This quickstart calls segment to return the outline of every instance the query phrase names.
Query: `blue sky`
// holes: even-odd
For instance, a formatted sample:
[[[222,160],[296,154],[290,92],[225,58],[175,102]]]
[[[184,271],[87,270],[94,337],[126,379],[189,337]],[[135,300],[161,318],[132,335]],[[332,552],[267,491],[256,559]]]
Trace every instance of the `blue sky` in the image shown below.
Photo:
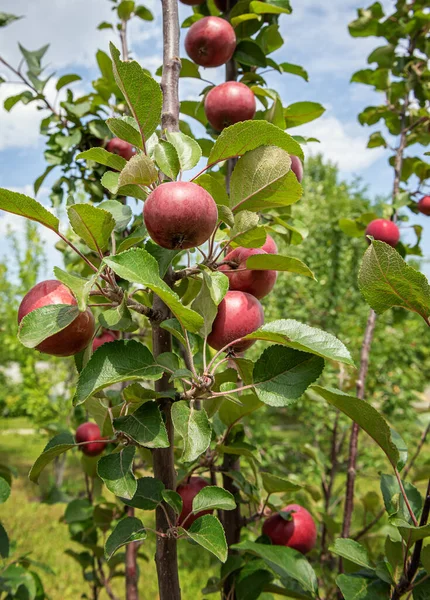
[[[356,115],[369,104],[381,102],[381,97],[365,86],[349,83],[352,72],[366,67],[367,54],[380,43],[373,38],[354,39],[349,36],[347,26],[363,3],[350,0],[332,0],[328,3],[314,0],[292,0],[294,14],[281,17],[281,32],[285,41],[284,47],[272,55],[275,60],[300,64],[309,72],[310,83],[290,75],[268,75],[269,84],[281,92],[284,105],[303,100],[318,101],[326,107],[325,115],[317,121],[290,131],[316,137],[322,142],[305,148],[305,152],[321,151],[327,158],[339,166],[341,178],[351,180],[358,175],[368,187],[370,195],[389,195],[392,185],[392,172],[387,163],[388,153],[381,149],[365,149],[371,129],[360,127]],[[119,45],[115,32],[109,30],[97,31],[96,26],[101,20],[111,21],[111,4],[106,0],[52,0],[48,3],[41,0],[2,0],[2,10],[27,17],[3,30],[0,39],[0,55],[16,66],[19,60],[18,41],[32,51],[49,42],[51,46],[46,57],[57,77],[67,72],[78,72],[84,80],[74,85],[82,91],[86,83],[95,77],[94,56],[98,48],[106,50],[110,40]],[[8,114],[2,108],[4,98],[17,93],[23,89],[17,84],[0,85],[0,185],[32,195],[32,183],[44,169],[43,140],[37,131],[41,115],[34,107],[18,105]],[[156,15],[155,22],[149,23],[135,19],[130,29],[130,44],[133,56],[144,66],[153,72],[161,63],[162,48],[160,3],[154,0],[145,3]],[[8,250],[4,237],[8,224],[19,232],[23,224],[20,218],[2,214],[0,218],[0,255],[6,254]],[[206,84],[193,79],[181,79],[181,99],[194,99]],[[430,258],[430,217],[411,215],[411,222],[424,225],[424,249],[426,258]],[[223,81],[223,68],[206,70],[204,77],[216,83]],[[50,266],[60,263],[60,255],[52,249],[49,256]],[[181,21],[190,14],[191,8],[180,4]],[[55,241],[55,235],[45,232],[47,247]],[[48,179],[39,195],[42,202],[46,197]],[[407,240],[409,234],[406,228],[401,236]],[[55,86],[55,77],[50,85],[51,94]],[[426,264],[423,269],[430,275],[430,266]],[[393,2],[386,0],[383,4],[389,8]]]

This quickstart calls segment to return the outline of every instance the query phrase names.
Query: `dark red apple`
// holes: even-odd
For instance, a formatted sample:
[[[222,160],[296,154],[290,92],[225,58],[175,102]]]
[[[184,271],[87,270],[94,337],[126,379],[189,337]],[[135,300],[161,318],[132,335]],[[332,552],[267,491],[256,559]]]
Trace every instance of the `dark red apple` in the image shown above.
[[[152,239],[160,246],[170,249],[187,249],[199,246],[208,240],[218,221],[218,212],[215,202],[210,194],[203,188],[191,182],[168,182],[159,186],[149,195],[144,204],[144,209],[143,213],[145,224]]]
[[[85,348],[90,342],[94,334],[95,327],[95,323],[92,311],[88,309],[84,312],[79,313],[75,320],[64,329],[42,341],[36,348],[41,352],[52,355],[65,357],[76,354]],[[63,284],[56,280],[47,280],[37,284],[26,294],[21,303],[18,312],[18,324],[28,314],[34,310],[45,306],[58,304],[75,305],[77,304],[76,300],[69,289]]]
[[[277,254],[278,250],[276,243],[270,235],[267,235],[265,244],[263,245],[261,249],[265,251],[266,253],[271,254]]]
[[[274,545],[287,546],[305,554],[312,550],[315,546],[317,535],[317,530],[316,525],[310,513],[304,508],[296,504],[291,504],[282,509],[282,512],[290,512],[290,520],[286,520],[278,513],[265,520],[263,527],[263,534],[269,537]]]
[[[107,445],[106,442],[96,441],[103,439],[98,425],[93,422],[85,422],[77,428],[75,436],[76,443],[90,442],[79,447],[86,456],[96,456],[102,453]]]
[[[228,81],[217,86],[211,89],[206,96],[204,105],[206,116],[210,124],[215,130],[220,131],[226,127],[242,121],[253,119],[256,111],[256,102],[254,94],[250,88],[244,84],[236,81]]]
[[[375,240],[378,240],[386,243],[393,247],[395,247],[399,241],[400,237],[400,232],[398,226],[393,221],[386,219],[375,219],[369,223],[364,234],[373,236]]]
[[[228,265],[221,265],[218,270],[224,271],[229,280],[229,289],[245,292],[251,294],[257,298],[260,299],[270,293],[276,282],[277,276],[277,272],[273,270],[251,270],[246,268],[246,262],[249,257],[255,255],[266,255],[267,253],[261,249],[251,249],[239,247],[230,252],[225,256],[224,261],[228,261],[237,265],[234,271],[235,267]]]
[[[291,169],[294,173],[299,183],[301,183],[303,178],[303,165],[301,161],[298,157],[294,155],[290,155],[291,161]]]
[[[93,341],[92,348],[93,352],[103,345],[103,344],[115,341],[119,338],[119,332],[117,332],[109,330],[103,330],[103,331],[100,336],[96,337]]]
[[[118,138],[113,138],[108,142],[106,146],[106,150],[112,153],[117,154],[123,157],[127,161],[135,155],[135,150],[133,146],[129,143],[125,141]]]
[[[427,216],[430,216],[430,196],[425,196],[419,200],[417,204],[418,211]]]
[[[178,526],[182,526],[186,518],[185,529],[188,529],[195,520],[205,514],[212,514],[213,510],[202,511],[194,515],[189,516],[192,510],[192,505],[194,497],[205,487],[209,485],[203,478],[194,476],[195,477],[190,477],[188,481],[179,485],[176,491],[181,496],[183,503],[183,507],[180,515],[178,519]]]
[[[264,324],[264,314],[262,306],[258,300],[250,294],[239,291],[228,291],[224,298],[218,307],[218,312],[212,326],[212,330],[207,339],[209,345],[216,350],[220,350],[230,343],[246,335],[255,331]],[[244,351],[254,344],[256,340],[243,340],[227,348],[237,353]]]
[[[209,16],[201,19],[193,24],[190,28],[185,39],[185,48],[188,55],[194,62],[203,67],[218,67],[228,62],[232,57],[236,47],[236,38],[234,30],[228,21],[219,17],[213,16]]]

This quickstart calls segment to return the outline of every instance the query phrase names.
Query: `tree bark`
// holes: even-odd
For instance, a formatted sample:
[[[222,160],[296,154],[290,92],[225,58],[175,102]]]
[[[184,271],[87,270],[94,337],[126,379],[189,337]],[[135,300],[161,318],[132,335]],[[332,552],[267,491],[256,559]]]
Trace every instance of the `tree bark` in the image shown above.
[[[126,546],[125,569],[126,596],[126,600],[138,600],[139,596],[138,587],[138,573],[137,560],[138,546],[134,541]],[[128,506],[126,510],[128,517],[134,517],[134,508]]]

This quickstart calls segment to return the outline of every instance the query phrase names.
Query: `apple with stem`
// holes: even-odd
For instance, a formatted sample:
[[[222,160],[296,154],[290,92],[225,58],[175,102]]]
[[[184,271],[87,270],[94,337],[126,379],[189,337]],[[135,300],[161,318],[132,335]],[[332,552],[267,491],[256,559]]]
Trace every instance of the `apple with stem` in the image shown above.
[[[223,261],[230,264],[221,264],[217,270],[224,272],[229,280],[229,289],[248,293],[260,299],[268,295],[275,285],[277,277],[277,272],[273,270],[257,270],[247,269],[246,264],[248,258],[257,255],[268,255],[263,249],[247,248],[238,247],[231,251],[225,257]]]
[[[102,439],[102,437],[99,426],[93,422],[85,422],[78,427],[75,434],[76,443],[88,442],[79,447],[86,456],[97,456],[103,452],[107,444],[103,441],[97,441]]]
[[[94,316],[89,308],[85,311],[79,313],[75,320],[62,330],[47,338],[35,347],[40,351],[49,355],[64,357],[73,355],[78,353],[88,346],[94,334],[95,326]],[[51,305],[61,304],[75,306],[77,303],[75,298],[67,286],[56,280],[45,280],[35,285],[24,297],[19,307],[18,314],[18,323],[20,323],[24,317],[36,309]]]
[[[212,88],[205,97],[204,107],[206,116],[210,124],[215,130],[220,131],[226,127],[242,121],[253,119],[256,111],[256,102],[254,94],[250,88],[244,84],[236,81],[228,81]]]
[[[214,16],[207,16],[194,23],[190,28],[185,39],[185,48],[188,55],[194,62],[203,67],[218,67],[228,62],[232,57],[236,47],[236,36],[233,28],[227,20]]]
[[[129,143],[119,138],[114,138],[108,141],[106,146],[106,150],[112,153],[122,156],[127,161],[131,159],[135,154],[135,150],[133,146]]]
[[[251,294],[239,291],[228,291],[218,307],[218,311],[212,326],[212,330],[207,339],[208,345],[217,350],[220,350],[228,344],[253,332],[260,328],[264,322],[264,314],[262,306],[258,299]],[[243,352],[254,344],[256,340],[241,340],[226,349],[226,351],[238,353]]]
[[[189,249],[200,245],[207,241],[214,230],[218,219],[218,211],[214,199],[205,189],[191,182],[179,182],[162,183],[149,195],[144,204],[143,216],[149,234],[153,241],[166,249]]]
[[[395,247],[399,241],[400,237],[400,231],[397,225],[393,221],[386,219],[379,218],[372,221],[368,224],[365,233],[366,235],[370,235],[376,240],[384,242],[388,244],[393,247]]]
[[[428,195],[423,197],[418,201],[417,206],[418,211],[427,216],[430,216],[430,195],[429,197]]]
[[[182,499],[183,505],[181,513],[178,518],[178,526],[182,526],[186,529],[188,529],[196,519],[204,515],[213,513],[213,510],[202,511],[196,514],[191,514],[193,499],[201,490],[209,485],[203,478],[195,476],[189,478],[186,482],[180,484],[176,490]]]
[[[295,504],[291,504],[282,509],[282,514],[278,513],[267,518],[263,525],[263,534],[269,537],[274,545],[286,546],[294,549],[304,554],[310,552],[315,546],[317,535],[317,530],[316,525],[311,515],[306,509],[299,505]]]

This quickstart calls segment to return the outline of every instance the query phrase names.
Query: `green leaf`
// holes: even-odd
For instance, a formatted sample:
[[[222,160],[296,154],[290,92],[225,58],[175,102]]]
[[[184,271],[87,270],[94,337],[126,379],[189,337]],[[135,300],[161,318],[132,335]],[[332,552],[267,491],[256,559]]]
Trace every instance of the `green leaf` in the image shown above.
[[[387,143],[383,136],[382,136],[381,132],[374,132],[370,135],[369,140],[367,146],[368,148],[381,147],[381,146],[386,148],[387,147]]]
[[[29,474],[29,478],[32,482],[37,483],[41,472],[54,458],[75,447],[75,441],[73,436],[68,432],[62,432],[50,440],[32,467]]]
[[[353,361],[349,352],[342,342],[333,335],[316,328],[314,328],[291,319],[280,319],[264,325],[258,330],[246,336],[246,339],[259,339],[285,345],[305,352],[309,352],[330,360],[334,360],[345,364],[354,365]]]
[[[154,19],[153,14],[145,6],[141,5],[136,7],[134,11],[135,15],[143,20],[148,21],[153,21]]]
[[[282,72],[291,74],[296,75],[302,77],[305,81],[309,81],[309,77],[307,71],[304,70],[303,67],[290,63],[284,62],[279,64],[280,69],[281,67]]]
[[[59,220],[50,212],[35,200],[23,194],[0,188],[0,209],[26,218],[37,222],[58,233],[59,229]]]
[[[99,322],[104,328],[116,331],[134,331],[139,327],[133,321],[130,311],[127,306],[127,294],[124,294],[122,301],[117,307],[103,311],[99,316]]]
[[[167,140],[175,149],[179,158],[180,168],[183,171],[189,170],[196,166],[202,155],[202,151],[199,145],[195,140],[181,132],[170,132],[166,131],[165,133]]]
[[[214,515],[204,515],[195,520],[187,531],[183,530],[185,534],[195,542],[216,556],[221,562],[225,562],[227,559],[228,550],[224,530],[219,520]]]
[[[136,185],[126,185],[120,188],[119,185],[119,181],[120,173],[111,171],[106,171],[103,175],[101,179],[101,184],[109,190],[112,194],[117,195],[128,196],[142,200],[146,200],[148,193],[140,187]]]
[[[94,508],[88,499],[80,498],[72,500],[67,506],[64,516],[65,524],[69,524],[87,521],[88,519],[92,518],[94,512]]]
[[[158,174],[154,162],[146,155],[141,153],[134,156],[129,160],[121,172],[118,181],[120,187],[133,184],[138,185],[148,186],[153,183],[158,179]]]
[[[133,517],[124,517],[117,525],[107,540],[105,546],[105,556],[106,560],[110,560],[115,553],[119,548],[132,542],[145,540],[146,536],[146,531],[140,519]]]
[[[98,207],[110,213],[114,219],[115,223],[114,232],[121,232],[125,230],[133,215],[132,211],[130,206],[124,204],[116,200],[106,200],[97,205]]]
[[[175,514],[180,515],[182,511],[183,506],[183,502],[181,496],[176,492],[172,490],[163,490],[162,493],[163,500],[174,510]]]
[[[430,537],[430,524],[422,526],[414,527],[409,523],[400,519],[395,518],[391,520],[391,524],[397,526],[398,529],[403,538],[407,543],[411,545],[415,543],[420,540]]]
[[[33,51],[29,51],[24,48],[21,44],[18,44],[21,52],[27,64],[29,72],[34,76],[38,76],[42,71],[41,65],[41,61],[43,57],[49,48],[49,44],[44,46],[37,50]]]
[[[262,67],[263,68],[267,66],[266,58],[264,53],[260,46],[253,40],[245,40],[239,42],[236,47],[233,57],[237,62],[243,65],[252,66]]]
[[[158,405],[154,402],[146,402],[130,415],[119,417],[113,420],[113,426],[115,430],[124,433],[134,441],[140,445],[150,448],[165,448],[169,447],[169,443],[166,428]]]
[[[94,206],[90,204],[74,204],[68,207],[68,215],[70,223],[74,231],[88,246],[92,251],[102,252],[107,249],[110,239],[111,234],[116,224],[114,219],[110,212]]]
[[[91,396],[105,388],[117,383],[126,381],[149,380],[156,380],[161,378],[163,374],[163,368],[155,364],[152,354],[143,344],[134,340],[118,340],[101,346],[93,355],[81,373],[77,387],[74,401],[76,405],[83,403]]]
[[[114,135],[119,138],[142,150],[144,149],[143,143],[136,121],[131,117],[125,116],[121,118],[110,118],[106,120],[106,124]]]
[[[18,20],[22,18],[22,16],[17,16],[9,13],[1,12],[0,13],[0,27],[4,27],[8,25],[16,20]]]
[[[119,19],[124,20],[129,20],[134,10],[135,6],[135,4],[133,0],[122,0],[119,4],[117,8],[117,12]]]
[[[145,250],[140,248],[136,248],[104,259],[105,263],[112,268],[114,272],[128,281],[140,284],[150,289],[162,299],[185,328],[190,331],[197,333],[203,325],[203,318],[194,311],[183,306],[179,298],[159,276],[158,271],[158,265],[155,259]]]
[[[206,270],[202,274],[202,285],[198,294],[192,304],[192,309],[202,316],[204,320],[204,324],[201,331],[202,337],[207,337],[212,329],[212,325],[218,311],[218,306],[227,292],[229,287],[229,281],[226,275],[218,271],[213,272]]]
[[[259,44],[263,51],[266,56],[271,53],[277,50],[283,46],[284,41],[282,37],[279,32],[279,26],[276,24],[272,24],[261,29],[256,39],[257,43]]]
[[[181,68],[180,72],[179,77],[184,78],[194,78],[201,79],[199,70],[198,65],[186,58],[181,58]]]
[[[120,59],[120,53],[111,42],[110,48],[113,64],[113,70],[115,79],[129,106],[132,115],[138,124],[143,139],[146,140],[154,133],[160,121],[162,104],[162,93],[159,85],[152,77],[148,76],[136,61],[122,62]]]
[[[373,571],[374,567],[368,553],[367,549],[359,543],[351,539],[344,539],[335,539],[335,543],[328,549],[333,553],[346,559],[355,564]]]
[[[176,432],[180,435],[183,440],[183,451],[181,459],[185,462],[191,462],[199,457],[209,446],[211,439],[211,427],[205,409],[197,410],[192,406],[190,407],[186,401],[180,401],[173,403],[171,411],[173,424]]]
[[[54,273],[56,278],[67,286],[71,290],[77,301],[77,306],[80,311],[84,311],[86,308],[90,290],[93,286],[95,281],[98,277],[98,273],[93,275],[89,280],[82,277],[61,269],[58,267],[54,267]]]
[[[312,389],[329,403],[337,408],[347,415],[372,437],[384,452],[395,469],[402,458],[397,445],[393,438],[392,431],[381,414],[367,402],[356,397],[347,394],[339,390],[313,385]]]
[[[101,458],[97,464],[97,472],[99,476],[103,481],[108,489],[117,496],[128,499],[132,499],[137,489],[137,483],[133,473],[133,461],[136,448],[130,445],[123,448],[118,452],[114,452]]]
[[[419,314],[429,325],[430,311],[430,286],[425,276],[406,263],[395,249],[383,242],[373,241],[366,251],[360,268],[358,280],[360,290],[369,305],[379,314],[394,306],[398,306]]]
[[[342,575],[337,576],[336,582],[342,593],[345,600],[385,600],[389,597],[390,589],[390,585],[378,579],[372,579],[358,575]]]
[[[250,4],[250,10],[258,14],[283,14],[281,13],[291,14],[292,10],[289,0],[271,0],[267,3],[259,0],[253,0]]]
[[[32,101],[35,97],[30,91],[25,91],[13,96],[7,98],[4,102],[4,108],[8,113],[18,102],[22,102],[23,104],[27,104]]]
[[[255,391],[262,402],[271,406],[287,406],[300,397],[305,391],[321,374],[324,368],[324,360],[316,356],[279,345],[275,345],[268,348],[263,352],[255,364],[253,374]]]
[[[232,494],[226,490],[217,486],[207,486],[199,491],[197,495],[193,498],[192,507],[192,512],[196,514],[202,511],[218,509],[221,510],[234,510],[236,507],[236,503]]]
[[[291,577],[300,584],[305,591],[311,592],[314,597],[318,594],[318,585],[315,573],[306,558],[299,552],[290,548],[286,547],[263,544],[247,541],[232,545],[232,549],[244,552],[249,552],[259,557],[280,577]]]
[[[96,147],[86,151],[79,153],[76,157],[76,159],[83,159],[101,164],[113,169],[117,171],[121,171],[125,166],[127,162],[124,158],[116,154],[109,152],[103,148]]]
[[[9,483],[2,477],[0,477],[0,504],[5,503],[9,497],[11,492],[11,488]]]
[[[284,492],[285,493],[289,493],[294,492],[299,490],[302,486],[296,483],[272,474],[271,473],[261,472],[263,486],[268,494]]]
[[[5,559],[9,557],[9,553],[10,547],[9,539],[6,531],[0,521],[0,556]],[[0,19],[1,17],[1,12],[0,14]],[[1,20],[0,22],[0,27],[1,25]]]
[[[394,475],[388,474],[381,474],[380,482],[381,490],[386,510],[390,518],[394,517],[407,523],[411,521],[411,517],[407,506],[402,495],[398,481]],[[421,494],[417,488],[412,484],[408,482],[402,481],[405,492],[413,512],[418,519],[420,516],[423,504]]]
[[[142,477],[137,480],[137,489],[132,499],[129,500],[125,498],[120,499],[127,505],[142,510],[153,510],[163,501],[163,493],[165,492],[164,485],[161,481],[152,477]]]
[[[325,112],[325,108],[321,104],[313,102],[298,102],[292,104],[285,108],[284,113],[286,128],[295,127],[312,121],[320,117]]]
[[[56,90],[58,91],[60,90],[67,85],[76,81],[81,81],[82,77],[76,74],[68,74],[59,78],[56,85]]]
[[[264,227],[258,225],[259,221],[259,215],[255,213],[245,210],[244,210],[237,213],[234,217],[234,225],[230,233],[230,245],[233,247],[241,246],[242,247],[261,247],[265,242],[267,235],[267,233]]]
[[[177,177],[180,170],[180,164],[178,154],[175,147],[169,142],[161,140],[154,148],[154,158],[160,170],[171,180],[176,180]]]
[[[246,262],[246,268],[254,270],[267,270],[286,271],[296,273],[311,278],[315,280],[315,277],[313,273],[305,263],[294,257],[285,256],[270,254],[265,255],[261,254],[262,255],[254,255],[248,258]]]
[[[75,320],[79,314],[79,309],[76,305],[62,304],[54,304],[41,307],[34,310],[27,314],[22,320],[19,325],[18,338],[23,345],[28,348],[34,348],[46,339],[63,330]]]
[[[229,198],[224,184],[219,181],[212,175],[208,173],[205,173],[197,178],[194,182],[198,185],[205,189],[213,197],[218,207],[218,211],[220,208],[220,206],[229,206]]]
[[[360,70],[353,74],[351,78],[351,83],[359,83],[374,86],[377,91],[382,91],[386,90],[389,86],[389,69],[376,68],[376,70],[366,69]]]
[[[360,222],[356,220],[345,218],[340,218],[339,221],[339,226],[342,231],[347,235],[351,237],[358,237],[362,238],[364,234],[365,230],[365,225]]]

